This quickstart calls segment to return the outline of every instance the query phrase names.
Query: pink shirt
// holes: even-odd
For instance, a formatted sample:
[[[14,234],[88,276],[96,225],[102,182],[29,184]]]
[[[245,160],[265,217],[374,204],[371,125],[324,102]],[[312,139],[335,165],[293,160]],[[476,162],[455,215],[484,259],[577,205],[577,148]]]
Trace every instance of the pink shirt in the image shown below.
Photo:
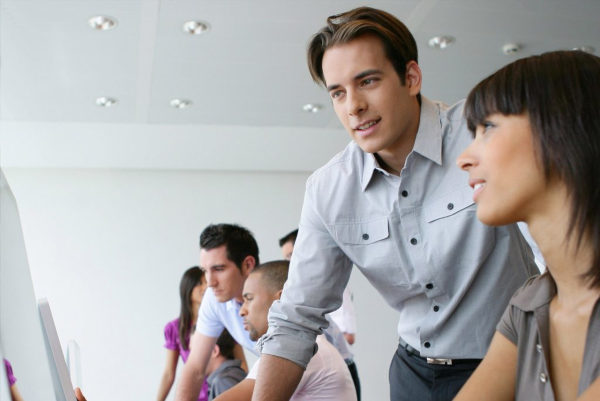
[[[190,353],[189,349],[185,350],[182,346],[180,342],[179,335],[179,318],[171,321],[166,325],[164,330],[165,340],[165,348],[171,350],[178,351],[184,363],[186,362]],[[208,401],[208,385],[205,379],[199,395],[198,401]]]

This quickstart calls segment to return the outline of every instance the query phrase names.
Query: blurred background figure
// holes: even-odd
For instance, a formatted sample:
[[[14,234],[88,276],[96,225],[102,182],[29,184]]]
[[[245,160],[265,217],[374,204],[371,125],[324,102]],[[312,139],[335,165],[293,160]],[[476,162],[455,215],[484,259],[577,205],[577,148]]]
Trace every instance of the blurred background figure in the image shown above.
[[[7,377],[10,389],[11,401],[24,401],[16,385],[17,380],[13,372],[12,367],[9,361],[5,359],[3,359],[4,364]]]
[[[243,380],[246,376],[246,371],[241,367],[242,361],[235,358],[234,351],[237,344],[228,331],[225,328],[219,337],[211,355],[206,371],[207,378],[206,381],[209,387],[208,396],[208,400],[211,401],[219,395]]]
[[[173,384],[175,379],[178,360],[180,356],[185,364],[190,353],[189,346],[190,335],[194,332],[196,323],[198,310],[205,292],[207,285],[204,273],[198,266],[194,266],[185,271],[180,282],[180,294],[181,304],[179,317],[167,323],[164,330],[165,340],[165,348],[167,348],[166,361],[157,397],[157,401],[164,401],[166,398]],[[202,386],[198,401],[208,401],[208,385],[205,380]]]

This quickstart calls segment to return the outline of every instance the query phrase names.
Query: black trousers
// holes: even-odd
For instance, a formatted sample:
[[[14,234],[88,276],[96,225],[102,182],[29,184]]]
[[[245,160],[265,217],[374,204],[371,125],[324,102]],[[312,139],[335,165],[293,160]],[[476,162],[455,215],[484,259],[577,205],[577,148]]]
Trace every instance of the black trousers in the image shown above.
[[[389,371],[390,391],[390,401],[451,401],[478,365],[481,360],[460,360],[452,365],[438,365],[428,364],[425,359],[407,351],[404,347],[399,346],[392,360]]]
[[[357,398],[358,401],[361,401],[361,393],[360,382],[356,365],[354,361],[350,361],[347,365],[351,375],[356,390]]]

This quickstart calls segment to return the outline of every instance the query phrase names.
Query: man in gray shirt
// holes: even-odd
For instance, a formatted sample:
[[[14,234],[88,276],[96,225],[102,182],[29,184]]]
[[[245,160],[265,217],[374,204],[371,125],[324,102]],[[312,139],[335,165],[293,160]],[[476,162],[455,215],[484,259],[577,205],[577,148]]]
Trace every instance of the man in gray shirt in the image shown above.
[[[209,388],[208,396],[208,400],[211,401],[219,395],[243,380],[246,376],[246,372],[241,367],[241,361],[234,358],[234,349],[236,342],[225,328],[218,338],[206,369],[207,380]]]
[[[393,16],[380,10],[364,7],[328,18],[328,25],[313,37],[308,50],[309,67],[314,80],[327,88],[337,115],[354,141],[309,178],[289,276],[280,301],[273,304],[269,316],[269,331],[258,341],[263,355],[252,400],[288,400],[315,350],[314,338],[327,324],[323,316],[339,307],[353,265],[359,269],[399,314],[398,332],[400,344],[390,366],[390,391],[392,400],[446,400],[454,396],[485,354],[496,325],[513,292],[537,271],[531,251],[515,225],[488,227],[478,221],[467,174],[455,166],[455,160],[472,139],[462,115],[462,103],[449,107],[420,96],[421,77],[415,40],[405,26]]]

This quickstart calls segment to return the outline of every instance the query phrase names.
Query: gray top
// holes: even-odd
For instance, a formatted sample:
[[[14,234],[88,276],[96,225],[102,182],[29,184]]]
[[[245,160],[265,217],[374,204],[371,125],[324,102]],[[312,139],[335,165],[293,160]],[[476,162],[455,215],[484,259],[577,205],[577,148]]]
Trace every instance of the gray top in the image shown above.
[[[209,388],[208,397],[208,401],[211,401],[218,396],[241,381],[246,377],[246,372],[241,367],[241,360],[226,360],[212,373],[206,378]]]
[[[327,323],[322,316],[338,308],[353,265],[357,266],[388,303],[399,312],[398,334],[424,356],[444,358],[483,358],[496,326],[512,294],[531,276],[539,272],[533,261],[532,253],[516,226],[488,227],[478,221],[467,174],[455,165],[457,157],[473,140],[463,118],[463,103],[448,107],[423,98],[419,126],[414,147],[407,159],[400,176],[391,175],[379,166],[373,154],[365,153],[353,142],[309,178],[289,275],[281,300],[274,303],[269,314],[269,330],[257,345],[264,353],[283,357],[304,367],[314,352],[314,338]]]
[[[549,308],[550,302],[557,292],[553,279],[546,273],[529,281],[514,295],[501,320],[497,327],[498,331],[517,346],[518,352],[517,378],[515,392],[515,400],[536,400],[551,401],[555,400],[547,363],[549,354]],[[591,315],[586,338],[583,364],[578,389],[578,396],[600,375],[600,343],[598,339],[600,335],[600,314],[599,301],[597,301]]]

